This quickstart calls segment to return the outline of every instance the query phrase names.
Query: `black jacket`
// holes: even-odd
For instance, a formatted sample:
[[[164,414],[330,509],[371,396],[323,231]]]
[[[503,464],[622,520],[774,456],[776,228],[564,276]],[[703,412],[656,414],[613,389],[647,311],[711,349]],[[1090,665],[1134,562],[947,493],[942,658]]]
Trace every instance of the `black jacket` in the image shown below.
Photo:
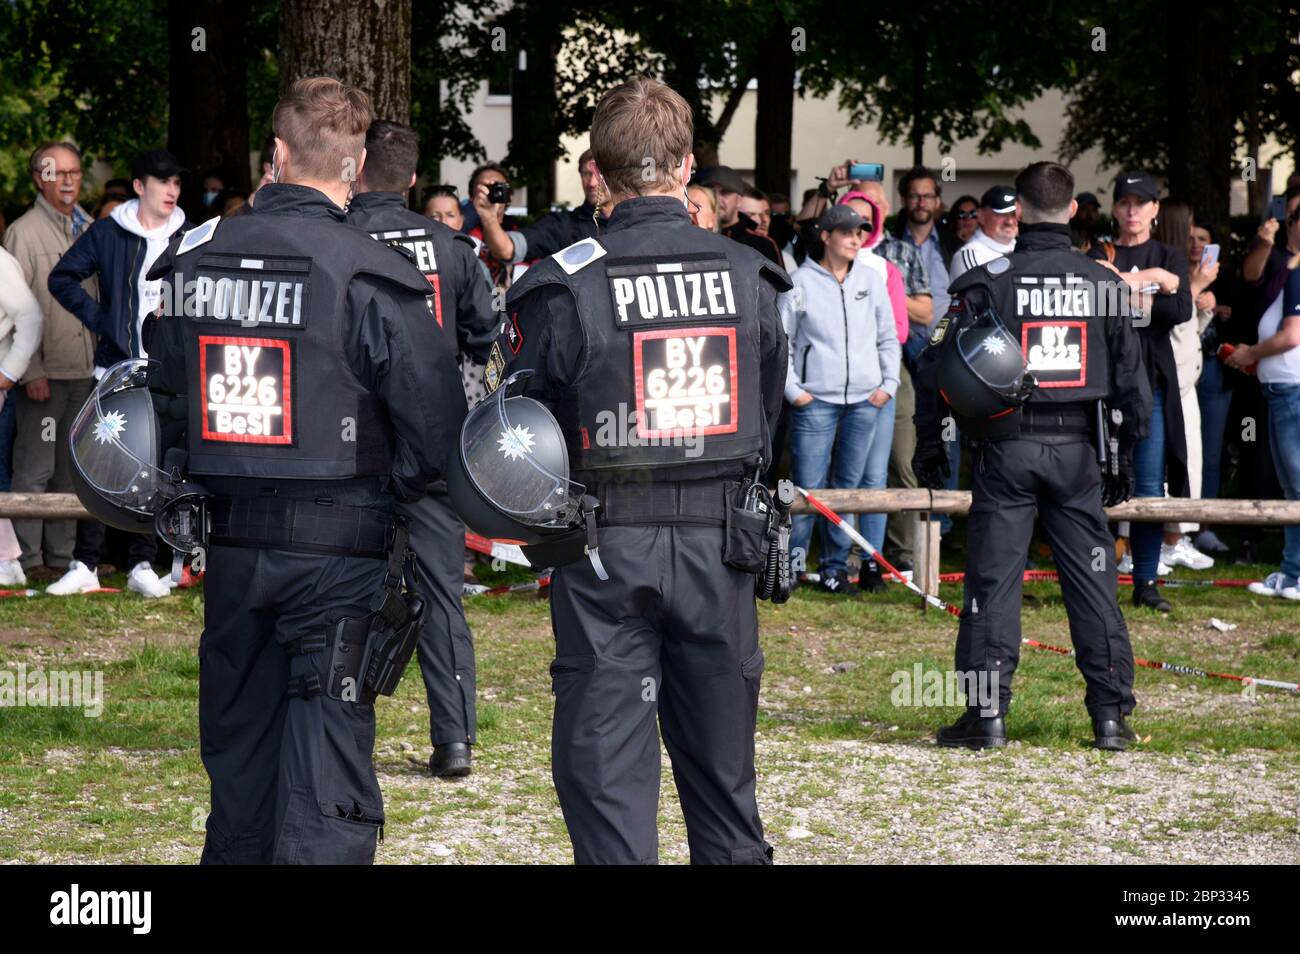
[[[1015,250],[1007,257],[1010,267],[1001,259],[968,271],[953,285],[953,299],[948,313],[936,327],[918,363],[916,424],[919,444],[940,442],[947,406],[939,395],[938,368],[941,349],[952,342],[963,325],[974,321],[988,304],[1017,339],[1021,339],[1015,286],[1016,276],[1045,276],[1080,279],[1094,286],[1096,307],[1091,321],[1103,321],[1106,349],[1110,359],[1106,404],[1123,412],[1125,420],[1120,432],[1121,447],[1127,452],[1148,433],[1152,405],[1150,388],[1141,359],[1141,347],[1128,314],[1127,295],[1112,273],[1071,248],[1066,224],[1022,225]],[[1014,437],[1018,432],[1018,415],[1011,415],[994,425],[998,437]],[[1050,392],[1039,389],[1029,396],[1029,405],[1063,398],[1066,392]]]
[[[524,254],[525,260],[534,260],[548,256],[584,238],[599,236],[608,225],[609,220],[587,201],[575,209],[551,212],[542,216],[534,223],[520,227],[518,233],[526,242]]]
[[[477,255],[473,239],[407,208],[404,196],[391,192],[368,192],[355,195],[346,214],[348,222],[375,237],[391,230],[423,229],[435,247],[438,279],[437,293],[441,301],[439,312],[447,323],[446,330],[454,335],[453,343],[459,352],[468,355],[481,365],[486,359],[490,348],[497,336],[501,321],[498,312],[493,310],[493,289]]]
[[[371,237],[346,225],[344,212],[319,190],[283,183],[263,186],[252,212],[238,220],[237,228],[261,256],[286,227],[310,233],[319,248],[311,266],[351,277],[346,287],[346,313],[341,321],[348,369],[360,387],[373,394],[384,407],[391,426],[394,453],[387,483],[389,492],[402,501],[417,500],[442,473],[448,451],[454,446],[465,411],[464,393],[451,351],[430,326],[425,296],[358,268],[356,263],[377,251]],[[169,415],[164,427],[186,420],[192,396],[186,358],[186,315],[176,315],[145,322],[145,345],[158,364],[149,381],[156,401]],[[173,243],[150,272],[152,279],[171,274],[178,243]],[[260,485],[260,478],[221,478],[227,484]],[[332,485],[372,481],[365,478],[328,482]],[[420,274],[410,265],[412,279],[423,284]],[[307,488],[320,481],[300,481]],[[236,223],[221,223],[218,230]]]
[[[1134,322],[1140,343],[1143,363],[1151,390],[1163,388],[1167,479],[1172,496],[1188,496],[1190,491],[1185,423],[1179,392],[1177,369],[1170,333],[1174,326],[1193,319],[1188,259],[1186,253],[1153,239],[1137,246],[1112,246],[1114,253],[1113,264],[1122,272],[1158,267],[1174,273],[1179,279],[1179,289],[1173,294],[1156,293],[1150,315]],[[1099,244],[1090,249],[1089,255],[1098,260],[1108,258],[1106,246]]]
[[[572,445],[580,428],[577,394],[590,383],[589,365],[607,358],[599,352],[600,336],[588,334],[587,322],[597,321],[602,308],[609,311],[609,327],[614,328],[613,305],[609,298],[588,304],[580,314],[577,300],[565,285],[551,283],[537,265],[512,290],[507,302],[509,319],[498,349],[504,358],[502,376],[523,367],[536,372],[527,381],[525,393],[551,406]],[[762,407],[744,407],[742,415],[763,415],[767,435],[774,433],[782,405],[788,358],[786,337],[776,306],[777,292],[791,287],[783,269],[774,269],[749,251],[738,249],[693,225],[680,199],[666,196],[644,196],[618,203],[599,242],[604,256],[606,243],[626,249],[626,233],[636,229],[639,239],[652,234],[655,247],[698,256],[701,249],[726,256],[737,270],[746,270],[758,288],[753,312],[743,311],[743,321],[757,321],[759,380],[739,383],[742,390],[753,387]],[[673,480],[705,479],[744,470],[734,461],[718,464],[702,460],[673,466]],[[575,471],[574,480],[585,480],[588,476]],[[771,452],[766,447],[761,454],[766,461]],[[633,368],[622,372],[631,378]]]

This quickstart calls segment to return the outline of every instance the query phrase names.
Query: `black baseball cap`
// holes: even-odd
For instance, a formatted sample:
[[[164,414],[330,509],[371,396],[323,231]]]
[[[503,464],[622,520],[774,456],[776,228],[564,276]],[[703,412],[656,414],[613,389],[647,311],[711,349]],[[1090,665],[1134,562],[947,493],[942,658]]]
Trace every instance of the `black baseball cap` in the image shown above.
[[[1088,192],[1082,192],[1076,196],[1076,201],[1078,206],[1082,207],[1086,205],[1092,205],[1100,210],[1100,202],[1094,193]]]
[[[730,167],[720,165],[701,170],[697,180],[700,185],[713,186],[738,194],[743,194],[748,186],[738,173]]]
[[[1159,188],[1155,179],[1146,172],[1138,171],[1127,171],[1122,173],[1116,178],[1112,197],[1115,202],[1126,196],[1131,195],[1138,197],[1143,201],[1154,201],[1159,199]]]
[[[147,176],[152,176],[159,179],[167,179],[173,176],[177,176],[185,172],[176,157],[166,150],[160,149],[143,153],[136,158],[132,165],[132,179],[143,179]]]
[[[847,205],[834,205],[824,212],[817,222],[818,231],[855,230],[865,227],[865,220],[855,211]]]
[[[1017,196],[1015,191],[1012,187],[1004,186],[994,186],[985,192],[980,201],[980,207],[989,209],[996,213],[1003,214],[1013,212],[1015,208]]]

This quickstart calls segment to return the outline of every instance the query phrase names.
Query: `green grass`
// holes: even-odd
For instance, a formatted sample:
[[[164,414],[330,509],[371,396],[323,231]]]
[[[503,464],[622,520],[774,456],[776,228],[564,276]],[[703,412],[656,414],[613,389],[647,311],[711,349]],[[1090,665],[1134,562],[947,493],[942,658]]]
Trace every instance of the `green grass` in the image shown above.
[[[67,708],[1,708],[0,723],[0,860],[69,860],[194,861],[201,845],[208,790],[197,744],[197,644],[202,614],[201,590],[146,602],[131,594],[0,600],[0,668],[98,669],[104,673],[105,710],[98,719]],[[393,698],[379,701],[376,763],[385,783],[391,842],[380,851],[384,859],[429,858],[445,828],[473,817],[482,825],[477,841],[456,847],[456,861],[529,856],[525,850],[500,846],[522,831],[539,844],[563,845],[566,838],[548,776],[551,701],[548,667],[553,651],[547,602],[525,595],[467,601],[479,659],[479,738],[474,785],[436,784],[426,774],[428,719],[420,680],[412,671]],[[801,589],[786,606],[759,605],[766,665],[759,719],[760,738],[778,740],[786,759],[813,765],[805,746],[867,739],[901,748],[924,743],[959,710],[892,705],[890,674],[919,662],[930,670],[950,667],[957,621],[943,612],[919,612],[916,598],[895,585],[883,596],[846,599]],[[1300,680],[1300,606],[1231,589],[1169,589],[1176,611],[1168,618],[1124,606],[1137,655],[1208,669],[1288,680]],[[1262,688],[1250,703],[1237,684],[1139,669],[1135,723],[1154,753],[1231,753],[1256,750],[1292,760],[1300,750],[1300,697]],[[1071,658],[1024,648],[1009,731],[1050,770],[1056,752],[1085,753],[1090,731],[1082,701],[1084,686]],[[1024,589],[1037,600],[1023,612],[1024,635],[1062,646],[1070,642],[1058,588],[1034,583]],[[815,804],[834,795],[839,780],[811,773],[796,788],[801,804]],[[1256,832],[1295,830],[1295,816],[1254,814],[1238,820]],[[780,808],[772,813],[772,827],[799,825],[824,839],[823,822],[795,818]],[[1108,790],[1117,803],[1144,792],[1134,784],[1117,784]],[[919,820],[933,810],[920,790],[909,808]],[[1219,575],[1261,577],[1268,567],[1220,569]],[[1211,616],[1239,624],[1227,635],[1206,627]],[[960,601],[959,585],[943,585],[943,598]],[[663,815],[675,811],[666,776]],[[1202,816],[1188,820],[1188,831],[1209,825]],[[932,782],[946,785],[951,776],[940,770]],[[852,663],[847,672],[831,672],[836,663]]]

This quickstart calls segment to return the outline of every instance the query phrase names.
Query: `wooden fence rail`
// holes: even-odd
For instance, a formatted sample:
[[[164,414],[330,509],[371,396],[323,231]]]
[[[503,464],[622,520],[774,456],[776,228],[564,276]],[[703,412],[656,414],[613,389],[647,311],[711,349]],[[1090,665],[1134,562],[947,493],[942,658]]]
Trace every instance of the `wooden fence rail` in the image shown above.
[[[1221,525],[1269,525],[1300,524],[1300,500],[1239,500],[1164,498],[1136,498],[1106,511],[1110,519],[1140,522],[1200,522]],[[913,512],[919,514],[941,514],[964,515],[969,511],[971,496],[967,491],[931,491],[924,489],[825,489],[812,492],[828,506],[840,514]],[[73,493],[0,493],[0,518],[53,519],[80,519],[90,516]],[[920,563],[917,582],[927,592],[937,591],[939,566],[939,542],[938,521],[924,520],[919,523],[917,542]],[[794,505],[794,513],[808,513],[812,509],[800,498]]]

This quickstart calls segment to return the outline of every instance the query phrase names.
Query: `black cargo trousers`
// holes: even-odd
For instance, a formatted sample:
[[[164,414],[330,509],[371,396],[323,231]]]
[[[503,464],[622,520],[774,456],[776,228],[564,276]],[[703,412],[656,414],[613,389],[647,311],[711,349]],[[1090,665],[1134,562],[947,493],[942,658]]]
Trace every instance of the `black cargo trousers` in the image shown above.
[[[610,579],[601,582],[586,557],[555,570],[550,605],[558,655],[551,668],[555,705],[552,742],[553,776],[577,863],[655,863],[658,859],[657,819],[660,779],[659,729],[669,755],[685,819],[692,863],[770,864],[772,853],[764,838],[756,800],[754,738],[763,655],[759,646],[753,575],[728,568],[722,561],[724,530],[713,526],[603,526],[599,532],[599,552]]]
[[[203,864],[372,864],[384,818],[382,797],[372,762],[375,733],[375,707],[336,700],[322,692],[306,697],[290,697],[289,680],[314,674],[325,684],[330,654],[328,649],[295,654],[297,640],[321,631],[322,624],[368,615],[370,598],[381,588],[387,564],[381,559],[215,545],[209,548],[205,584],[205,627],[200,642],[200,735],[202,760],[211,780],[211,802],[202,857]]]
[[[1076,662],[1086,684],[1085,705],[1094,719],[1115,719],[1134,710],[1133,655],[1126,623],[1118,607],[1115,547],[1101,502],[1101,476],[1093,445],[1085,439],[1048,441],[1024,437],[983,443],[976,452],[967,535],[967,559],[963,606],[955,655],[956,670],[961,673],[986,672],[997,676],[1000,714],[1005,714],[1012,698],[1011,683],[1020,658],[1022,583],[1036,512],[1057,566]]]
[[[476,743],[476,663],[472,637],[463,608],[465,530],[443,487],[410,504],[399,505],[399,512],[409,517],[410,547],[417,557],[417,589],[426,602],[426,614],[418,646],[418,657],[430,714],[430,737],[433,747],[453,742]]]

